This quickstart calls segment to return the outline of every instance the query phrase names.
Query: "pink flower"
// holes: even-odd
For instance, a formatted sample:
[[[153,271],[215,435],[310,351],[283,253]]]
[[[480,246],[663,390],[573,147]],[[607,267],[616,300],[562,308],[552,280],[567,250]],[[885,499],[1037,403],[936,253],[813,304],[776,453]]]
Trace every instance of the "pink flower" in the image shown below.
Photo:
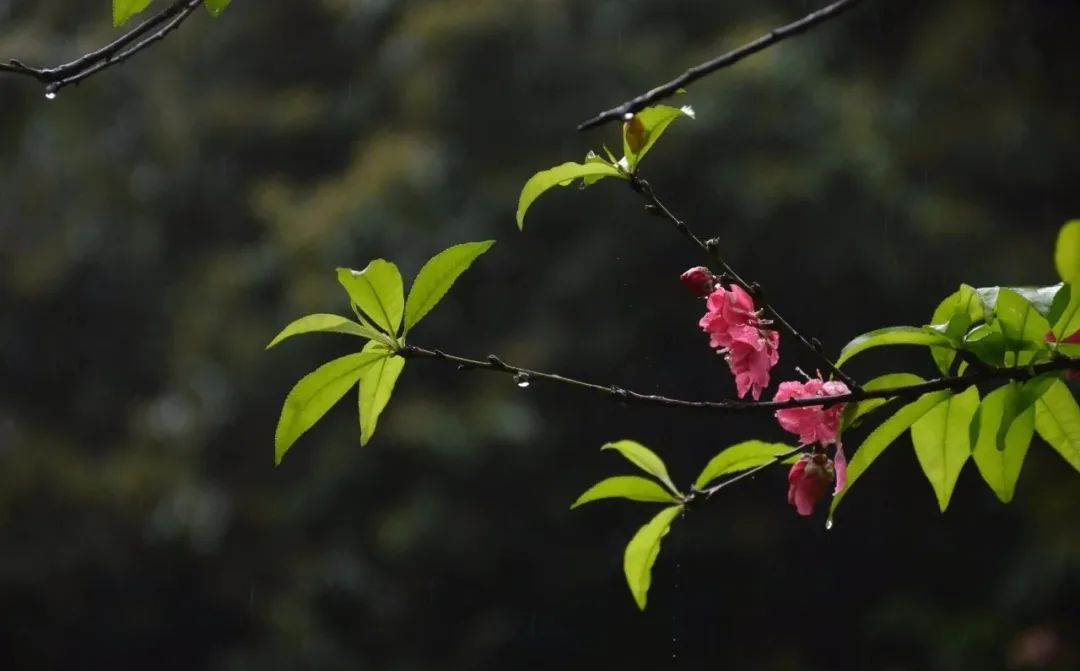
[[[836,403],[827,408],[820,405],[805,406],[778,410],[774,413],[782,428],[799,436],[800,444],[805,445],[819,443],[823,446],[836,443],[836,435],[839,424],[839,419],[844,403]],[[809,379],[804,382],[794,381],[787,381],[780,384],[773,400],[780,401],[795,399],[832,396],[849,393],[848,387],[841,381],[824,381],[819,377]]]
[[[769,370],[778,362],[779,356],[778,352],[779,334],[775,331],[766,331],[764,338],[756,333],[749,343],[744,340],[734,340],[728,349],[726,357],[731,371],[735,378],[737,394],[740,398],[750,392],[755,400],[759,400],[761,393],[770,383]]]
[[[719,284],[714,287],[707,300],[707,312],[699,321],[699,326],[710,335],[710,346],[719,349],[724,353],[735,378],[738,396],[743,397],[750,392],[757,401],[762,391],[769,385],[769,371],[778,361],[779,333],[764,327],[768,322],[762,319],[756,310],[751,296],[737,284],[726,288]]]
[[[841,444],[837,442],[835,450],[834,466],[836,482],[833,494],[834,496],[842,491],[846,485],[847,475],[847,465],[846,456]]]
[[[707,312],[699,321],[699,326],[710,335],[710,346],[716,348],[730,347],[734,339],[738,338],[750,343],[757,335],[757,325],[760,320],[754,309],[753,301],[747,292],[737,285],[733,285],[727,290],[721,285],[717,285],[710,294],[707,300]]]
[[[708,269],[702,266],[698,266],[688,270],[681,275],[680,279],[687,288],[695,295],[701,297],[708,296],[712,290],[715,282],[714,277]]]
[[[788,502],[795,507],[799,515],[810,516],[816,503],[822,499],[834,481],[838,481],[837,474],[832,462],[824,453],[819,452],[812,454],[806,454],[793,464],[788,476],[789,487],[788,496]]]

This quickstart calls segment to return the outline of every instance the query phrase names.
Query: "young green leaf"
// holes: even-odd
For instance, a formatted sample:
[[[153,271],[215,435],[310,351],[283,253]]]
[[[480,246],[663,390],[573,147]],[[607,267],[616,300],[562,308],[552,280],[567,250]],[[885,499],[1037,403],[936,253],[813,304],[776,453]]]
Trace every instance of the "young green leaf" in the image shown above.
[[[215,18],[219,17],[231,3],[231,0],[205,0],[204,4],[209,13]]]
[[[973,459],[983,479],[1002,502],[1007,503],[1012,500],[1020,473],[1033,436],[1035,411],[1033,406],[1029,405],[1006,425],[1005,421],[1006,407],[1020,404],[1021,389],[1019,384],[1012,381],[991,392],[984,398],[973,421],[972,432],[977,435],[973,452]]]
[[[861,418],[888,403],[890,399],[884,398],[874,398],[845,404],[844,410],[841,414],[839,431],[841,435],[849,428],[858,424]],[[868,391],[872,391],[916,384],[924,382],[923,378],[909,373],[893,373],[879,376],[864,384],[863,388]]]
[[[974,385],[966,390],[943,400],[911,425],[911,436],[917,458],[938,499],[939,507],[942,512],[946,510],[960,473],[972,453],[970,431],[972,419],[979,407],[979,391]]]
[[[600,449],[615,449],[637,467],[659,479],[672,493],[679,495],[680,493],[673,483],[662,460],[652,451],[639,443],[629,440],[622,440],[606,444]]]
[[[1057,295],[1063,286],[1063,282],[1054,285],[1039,287],[1008,287],[1009,290],[1017,294],[1029,302],[1039,314],[1048,317],[1051,313]],[[1007,287],[982,287],[975,290],[979,297],[988,321],[995,311],[1001,290]]]
[[[584,164],[595,163],[604,164],[617,169],[618,161],[611,156],[609,160],[600,156],[595,152],[591,150],[586,154]],[[607,175],[587,175],[582,178],[581,183],[583,187],[591,186],[605,177]],[[605,145],[605,150],[610,154]]]
[[[623,179],[629,178],[615,167],[602,162],[591,162],[583,164],[567,162],[553,168],[536,173],[526,182],[520,194],[516,217],[518,228],[523,229],[524,218],[527,211],[534,201],[545,192],[556,186],[566,186],[572,183],[575,179],[589,177],[601,178],[606,177],[615,177]]]
[[[995,321],[991,324],[980,324],[966,334],[961,343],[961,349],[972,353],[980,360],[992,366],[1003,366],[1005,355],[1008,350],[1008,344],[1001,330],[1001,325],[999,321]]]
[[[1006,362],[1021,365],[1031,362],[1036,355],[1036,350],[1048,350],[1044,336],[1051,328],[1045,316],[1039,313],[1031,302],[1012,289],[1001,288],[995,306],[996,317],[1009,349],[1013,354],[1011,362],[1006,358]]]
[[[1056,315],[1052,310],[1053,325],[1052,329],[1055,339],[1059,343],[1080,330],[1080,290],[1073,291],[1073,284],[1066,284],[1059,293],[1059,297],[1065,297],[1064,301],[1057,301],[1062,304]]]
[[[112,0],[112,15],[114,27],[120,27],[132,17],[144,11],[150,4],[152,0]]]
[[[940,326],[942,333],[954,341],[961,339],[971,325],[980,321],[985,317],[981,302],[974,288],[963,283],[958,290],[943,300],[935,310],[930,323],[936,328]],[[931,354],[943,376],[948,374],[956,354],[952,348],[932,347]]]
[[[640,162],[673,121],[683,116],[693,118],[693,111],[690,107],[677,108],[665,105],[659,105],[643,109],[623,124],[623,136],[624,152],[627,162],[629,172],[633,173]]]
[[[1063,281],[1075,284],[1080,277],[1080,218],[1068,222],[1060,228],[1055,248],[1055,266],[1059,275]]]
[[[471,266],[474,260],[484,253],[494,244],[494,240],[465,243],[452,246],[436,255],[426,262],[419,272],[413,283],[405,305],[405,324],[404,329],[406,333],[422,319],[433,307],[439,303],[460,275]]]
[[[382,358],[382,353],[364,352],[347,355],[326,363],[300,380],[289,393],[284,403],[275,434],[275,463],[280,463],[285,454],[300,436],[309,429],[360,380],[366,369]]]
[[[1035,427],[1041,437],[1067,461],[1076,470],[1080,471],[1080,408],[1066,384],[1059,379],[1052,383],[1036,403]]]
[[[782,443],[768,443],[757,440],[749,440],[724,449],[709,461],[697,479],[695,485],[696,489],[703,489],[711,482],[721,476],[741,471],[773,462],[779,457],[793,451],[793,446]]]
[[[950,346],[950,340],[944,335],[935,331],[911,326],[888,327],[865,333],[851,340],[842,350],[836,364],[840,366],[854,356],[869,349],[882,346],[901,345]]]
[[[626,547],[624,555],[624,571],[631,593],[640,610],[644,610],[647,602],[647,596],[651,583],[651,572],[660,551],[661,540],[669,531],[672,523],[682,510],[682,506],[677,505],[665,508],[636,532]]]
[[[677,499],[654,481],[638,476],[616,476],[605,479],[594,485],[585,492],[572,504],[571,510],[586,503],[609,498],[622,498],[640,502],[679,503]]]
[[[404,295],[401,275],[396,265],[382,259],[372,260],[363,271],[356,271],[346,268],[337,268],[338,281],[345,289],[353,303],[390,336],[395,337],[401,324],[404,308]]]
[[[841,501],[851,489],[854,484],[879,456],[916,421],[953,393],[946,390],[924,394],[914,401],[900,408],[897,412],[877,426],[863,442],[848,463],[846,486],[833,497],[829,514],[830,520]]]
[[[267,345],[265,349],[270,349],[284,340],[293,336],[315,332],[332,332],[348,334],[370,339],[379,337],[377,333],[347,318],[336,315],[319,313],[308,315],[294,321],[288,325]]]
[[[395,384],[405,365],[405,359],[395,354],[383,344],[375,341],[370,341],[363,352],[376,354],[379,358],[364,371],[360,380],[359,395],[359,415],[361,430],[361,446],[366,445],[374,433],[380,416],[390,400]]]

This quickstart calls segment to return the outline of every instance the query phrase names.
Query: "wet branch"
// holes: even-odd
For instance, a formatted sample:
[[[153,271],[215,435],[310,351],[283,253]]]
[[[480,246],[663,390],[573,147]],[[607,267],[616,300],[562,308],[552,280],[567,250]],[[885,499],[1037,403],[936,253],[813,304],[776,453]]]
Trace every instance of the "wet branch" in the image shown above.
[[[33,68],[15,59],[0,63],[0,73],[10,73],[30,77],[45,85],[47,96],[52,97],[63,87],[74,84],[107,68],[122,62],[163,38],[180,26],[204,0],[177,0],[157,14],[146,20],[108,45],[68,63],[52,68]]]
[[[871,390],[857,388],[846,394],[823,397],[795,398],[782,401],[746,401],[730,399],[711,401],[695,401],[636,392],[614,385],[605,385],[511,365],[494,354],[480,360],[449,354],[440,350],[407,345],[396,352],[404,358],[431,359],[453,364],[461,371],[478,370],[510,375],[521,387],[536,381],[545,381],[600,393],[622,403],[659,406],[719,412],[772,412],[782,409],[826,405],[875,399],[913,400],[926,393],[947,390],[960,391],[975,384],[997,380],[1025,381],[1046,373],[1067,370],[1080,370],[1080,357],[1060,357],[1033,365],[988,368],[963,375],[938,378],[914,384]]]
[[[856,381],[837,367],[834,361],[825,353],[822,343],[816,338],[808,338],[792,326],[766,298],[762,287],[755,282],[749,282],[744,279],[726,262],[721,253],[719,240],[715,239],[704,241],[695,234],[684,221],[675,216],[659,199],[648,182],[634,174],[630,182],[632,188],[646,199],[646,208],[652,214],[666,219],[672,223],[679,232],[706,253],[709,257],[721,270],[723,275],[749,293],[762,308],[781,329],[801,343],[804,347],[814,354],[827,369],[851,389],[856,390],[859,386]]]
[[[710,487],[700,490],[691,488],[691,492],[683,497],[684,504],[689,505],[701,500],[708,500],[719,491],[745,478],[751,477],[763,470],[811,447],[807,445],[799,445],[765,463],[754,467],[724,480]]]
[[[624,120],[624,118],[673,95],[693,82],[706,76],[736,63],[746,57],[771,46],[787,38],[800,34],[821,23],[837,16],[858,4],[862,0],[839,0],[792,23],[775,29],[751,42],[711,60],[690,68],[678,77],[646,92],[613,108],[602,112],[577,126],[580,132],[615,120]]]

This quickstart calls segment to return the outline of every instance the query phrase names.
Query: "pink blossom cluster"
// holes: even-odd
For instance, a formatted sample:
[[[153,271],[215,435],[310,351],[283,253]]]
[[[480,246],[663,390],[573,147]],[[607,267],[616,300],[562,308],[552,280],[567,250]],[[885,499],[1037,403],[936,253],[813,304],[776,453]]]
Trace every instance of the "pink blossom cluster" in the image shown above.
[[[749,293],[736,283],[726,286],[705,267],[694,267],[682,274],[679,279],[693,294],[706,298],[707,311],[698,324],[709,336],[709,345],[724,355],[735,378],[737,392],[740,399],[750,393],[757,401],[770,381],[770,371],[778,362],[779,335],[761,315]],[[802,446],[813,445],[812,451],[804,454],[793,464],[788,476],[788,499],[800,515],[808,516],[832,485],[834,496],[846,485],[847,459],[837,438],[843,403],[836,403],[827,407],[823,404],[794,407],[777,410],[775,415],[782,428],[797,435]],[[850,393],[847,385],[839,381],[825,381],[819,376],[805,381],[788,381],[780,384],[773,400],[781,402],[791,399],[823,398]],[[826,449],[834,445],[832,458]]]
[[[801,445],[814,445],[813,452],[802,456],[790,469],[788,479],[789,484],[788,499],[800,515],[810,515],[816,503],[824,497],[830,485],[835,483],[833,490],[834,495],[842,490],[846,483],[847,465],[843,447],[837,439],[840,417],[845,404],[837,403],[827,407],[820,405],[812,405],[776,410],[775,415],[782,428],[799,436]],[[781,383],[774,397],[773,401],[834,396],[849,393],[849,388],[841,381],[823,381],[820,376],[803,381],[789,381]],[[835,445],[834,457],[830,459],[825,450],[828,445]]]
[[[697,268],[683,274],[683,281],[693,288],[711,287],[706,303],[707,311],[698,324],[710,337],[710,345],[724,355],[735,380],[738,397],[744,397],[749,393],[758,401],[761,393],[769,384],[769,371],[779,360],[779,333],[766,327],[770,323],[763,319],[755,308],[752,297],[741,287],[733,284],[726,288],[719,282],[711,281],[707,284],[702,282],[700,273],[690,275],[703,269]]]

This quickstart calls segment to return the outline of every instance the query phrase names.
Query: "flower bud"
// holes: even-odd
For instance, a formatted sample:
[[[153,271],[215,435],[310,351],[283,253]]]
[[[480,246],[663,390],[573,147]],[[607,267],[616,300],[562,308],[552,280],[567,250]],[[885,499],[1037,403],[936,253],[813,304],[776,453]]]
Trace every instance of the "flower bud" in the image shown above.
[[[711,272],[706,267],[698,266],[688,270],[681,275],[680,279],[687,288],[695,295],[700,297],[704,297],[709,295],[713,288],[715,280]]]
[[[817,502],[821,500],[829,490],[835,479],[835,473],[832,461],[823,453],[805,454],[793,464],[788,476],[789,485],[788,498],[789,503],[795,507],[799,515],[809,516]]]

